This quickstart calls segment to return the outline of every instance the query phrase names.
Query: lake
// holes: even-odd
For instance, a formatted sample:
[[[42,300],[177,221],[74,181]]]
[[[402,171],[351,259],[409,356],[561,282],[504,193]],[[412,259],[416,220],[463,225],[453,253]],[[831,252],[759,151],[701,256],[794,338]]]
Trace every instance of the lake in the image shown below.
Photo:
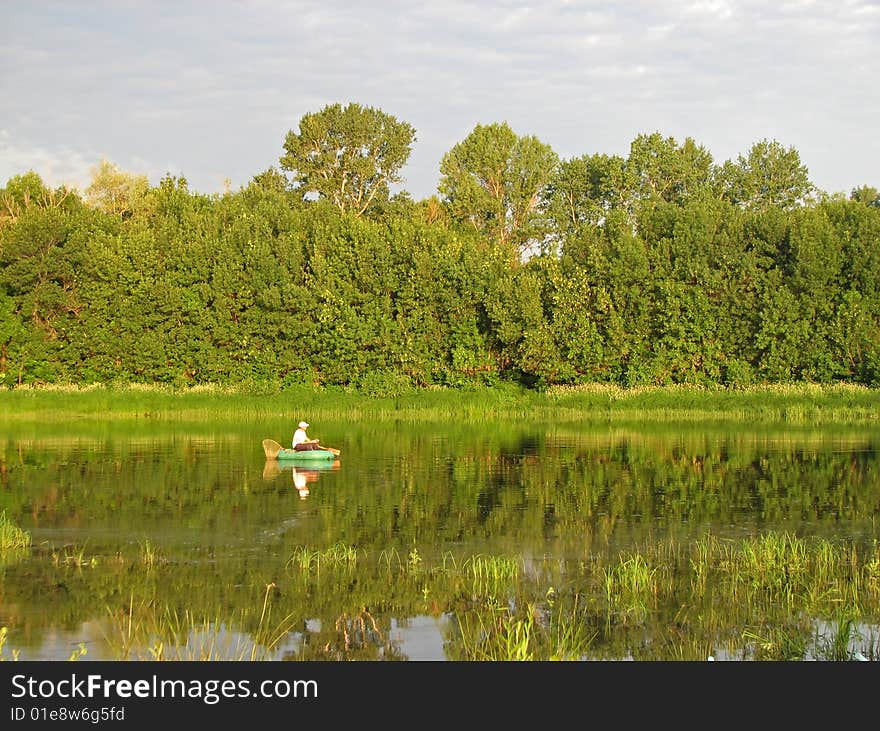
[[[3,653],[25,660],[119,659],[401,660],[592,659],[637,660],[877,659],[880,648],[880,488],[879,431],[872,429],[660,424],[430,423],[313,423],[309,434],[342,451],[339,459],[313,470],[265,459],[260,440],[268,437],[288,445],[292,424],[170,423],[146,420],[101,423],[84,420],[50,426],[5,425],[0,432],[0,512],[31,537],[31,549],[0,552],[0,626],[9,628]]]

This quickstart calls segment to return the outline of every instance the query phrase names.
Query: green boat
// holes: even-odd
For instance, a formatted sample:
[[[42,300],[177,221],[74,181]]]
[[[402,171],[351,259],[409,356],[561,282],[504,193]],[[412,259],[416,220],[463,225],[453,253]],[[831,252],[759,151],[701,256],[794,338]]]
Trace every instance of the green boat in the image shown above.
[[[285,448],[281,448],[276,455],[278,460],[301,462],[322,462],[335,459],[336,455],[333,451],[322,449],[318,449],[298,451],[293,449]]]

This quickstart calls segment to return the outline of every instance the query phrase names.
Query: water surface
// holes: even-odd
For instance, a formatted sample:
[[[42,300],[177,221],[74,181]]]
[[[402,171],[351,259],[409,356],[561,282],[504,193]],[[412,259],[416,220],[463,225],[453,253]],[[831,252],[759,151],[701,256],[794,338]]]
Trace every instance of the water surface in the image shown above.
[[[707,654],[723,657],[749,656],[752,634],[808,633],[833,617],[801,617],[775,600],[766,607],[743,590],[736,608],[711,583],[697,589],[687,556],[707,536],[729,543],[780,533],[847,546],[869,560],[877,545],[880,490],[879,433],[864,430],[621,425],[606,427],[527,423],[313,424],[311,435],[343,451],[338,461],[314,470],[266,460],[259,442],[266,436],[287,444],[289,425],[171,424],[163,423],[103,424],[84,422],[41,428],[19,424],[0,433],[0,511],[32,536],[32,549],[0,556],[0,622],[22,659],[65,660],[83,643],[88,659],[147,659],[174,646],[184,659],[252,657],[256,641],[262,659],[363,659],[450,660],[472,658],[474,638],[491,634],[499,616],[512,628],[513,608],[529,606],[540,622],[569,601],[567,618],[590,640],[585,658],[685,659]],[[647,601],[627,599],[609,585],[610,571],[640,553],[665,577]],[[513,561],[519,568],[517,581],[474,575],[475,557]],[[860,618],[862,646],[873,647],[877,616]],[[333,547],[354,552],[355,560],[331,562],[324,553]],[[870,571],[864,587],[868,608],[880,605],[872,587]],[[306,570],[303,556],[325,556]]]

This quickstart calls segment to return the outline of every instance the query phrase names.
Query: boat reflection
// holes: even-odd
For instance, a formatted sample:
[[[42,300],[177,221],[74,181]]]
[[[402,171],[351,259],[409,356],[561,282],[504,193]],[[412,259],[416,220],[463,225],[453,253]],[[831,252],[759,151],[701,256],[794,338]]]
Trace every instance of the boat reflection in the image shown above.
[[[301,499],[305,499],[309,494],[310,490],[309,485],[316,482],[322,472],[334,471],[339,469],[341,461],[323,462],[309,465],[308,468],[298,467],[289,463],[280,462],[276,460],[267,460],[263,472],[263,478],[267,480],[273,480],[277,478],[284,472],[290,472],[293,484]]]

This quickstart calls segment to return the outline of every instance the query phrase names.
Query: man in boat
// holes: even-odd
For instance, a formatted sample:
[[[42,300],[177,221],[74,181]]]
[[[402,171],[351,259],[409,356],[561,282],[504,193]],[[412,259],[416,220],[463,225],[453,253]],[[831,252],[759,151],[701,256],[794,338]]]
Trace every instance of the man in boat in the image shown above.
[[[309,426],[308,422],[302,421],[298,423],[298,427],[293,436],[292,443],[293,449],[297,451],[306,451],[320,449],[319,443],[319,439],[309,439],[307,435],[306,430]]]

